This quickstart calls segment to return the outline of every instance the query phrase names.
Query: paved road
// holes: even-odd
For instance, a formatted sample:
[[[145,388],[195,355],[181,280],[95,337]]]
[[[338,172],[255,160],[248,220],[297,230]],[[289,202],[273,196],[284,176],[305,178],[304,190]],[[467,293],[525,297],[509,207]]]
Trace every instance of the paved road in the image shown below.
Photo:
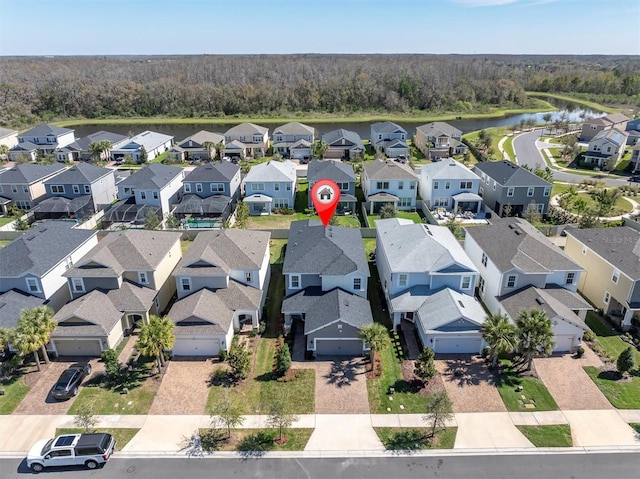
[[[520,165],[526,165],[533,168],[537,166],[544,168],[546,165],[542,156],[535,143],[541,137],[541,130],[537,130],[531,132],[525,133],[516,137],[513,142],[513,146],[515,154]],[[614,186],[620,186],[628,183],[627,179],[619,179],[603,177],[599,177],[595,174],[590,176],[575,174],[558,171],[554,171],[554,180],[559,181],[580,183],[583,179],[588,178],[599,179],[605,181],[607,185]]]
[[[163,479],[213,477],[222,478],[315,479],[339,479],[343,478],[384,479],[418,478],[481,479],[516,478],[525,479],[557,479],[570,478],[593,479],[611,478],[620,479],[637,479],[639,458],[637,453],[586,454],[582,453],[562,453],[558,454],[446,456],[300,459],[296,458],[240,458],[234,459],[204,458],[124,458],[112,459],[104,468],[89,472],[80,468],[52,471],[46,476],[66,478],[88,477],[118,479],[129,477]],[[0,479],[33,476],[22,460],[1,459],[0,464]]]

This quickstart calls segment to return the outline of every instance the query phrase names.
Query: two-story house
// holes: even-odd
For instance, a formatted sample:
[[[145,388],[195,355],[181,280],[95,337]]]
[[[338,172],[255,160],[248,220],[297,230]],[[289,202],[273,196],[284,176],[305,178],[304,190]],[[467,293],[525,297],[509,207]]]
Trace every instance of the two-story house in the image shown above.
[[[584,154],[584,161],[601,167],[607,164],[610,158],[613,158],[614,164],[618,162],[624,153],[627,142],[628,134],[616,128],[611,128],[599,132],[589,141],[587,150]]]
[[[311,191],[316,182],[323,179],[328,179],[334,181],[338,186],[340,190],[340,199],[336,209],[336,213],[341,214],[348,213],[352,213],[356,211],[357,199],[355,195],[355,190],[356,176],[352,166],[344,163],[331,160],[319,161],[321,160],[314,160],[309,163],[307,168],[308,190],[308,208],[314,208],[313,202],[311,198]]]
[[[218,153],[218,149],[224,150],[225,138],[223,134],[202,130],[188,137],[173,146],[170,151],[170,155],[177,161],[210,161],[214,159]]]
[[[65,166],[58,164],[49,164],[45,165],[37,164],[20,164],[11,168],[0,171],[0,205],[3,214],[7,215],[9,206],[13,204],[18,208],[25,211],[30,210],[40,202],[46,198],[46,189],[43,182],[51,178],[65,170]]]
[[[365,164],[361,179],[361,184],[364,194],[367,208],[370,214],[377,213],[384,204],[392,203],[400,210],[410,210],[415,209],[418,177],[410,166],[393,161],[378,160]]]
[[[159,208],[163,217],[171,211],[173,205],[180,201],[182,193],[182,183],[185,173],[182,168],[158,163],[153,163],[142,168],[117,184],[119,197],[122,202],[131,203],[138,205],[147,205]]]
[[[99,131],[78,139],[72,143],[56,149],[55,154],[57,161],[65,163],[75,161],[96,161],[94,160],[106,161],[110,159],[112,149],[116,149],[122,146],[129,140],[128,136],[105,131]],[[101,141],[107,141],[111,144],[111,148],[106,149],[101,152],[98,159],[93,155],[90,148],[92,144]]]
[[[524,215],[529,208],[534,208],[541,214],[547,214],[548,206],[552,185],[525,168],[507,160],[491,162],[479,162],[474,167],[473,172],[481,178],[478,194],[482,197],[485,204],[499,216],[511,216]]]
[[[283,269],[285,280],[285,298],[282,305],[282,312],[285,316],[285,329],[302,327],[307,349],[315,355],[362,355],[367,347],[358,335],[362,327],[373,322],[371,310],[367,297],[367,285],[370,274],[360,231],[353,228],[329,226],[325,229],[319,221],[307,220],[291,222]]]
[[[240,158],[240,159],[253,158],[257,156],[264,157],[269,147],[269,132],[268,128],[250,123],[243,123],[230,128],[225,134],[225,148],[224,152],[226,156]]]
[[[409,148],[407,143],[408,135],[407,130],[392,122],[386,121],[384,122],[378,122],[371,125],[371,144],[376,151],[382,152],[389,158],[409,158]]]
[[[66,280],[63,275],[67,269],[77,262],[98,243],[97,231],[73,228],[74,223],[54,221],[38,223],[33,228],[0,249],[0,292],[6,292],[14,289],[39,298],[56,311],[70,299]]]
[[[631,159],[630,161],[633,166],[632,171],[634,174],[640,171],[640,142],[638,142],[632,147],[631,154]]]
[[[136,163],[142,163],[149,162],[170,149],[173,143],[173,136],[147,130],[134,136],[119,146],[111,149],[111,156],[113,160],[126,160],[128,156],[133,159]]]
[[[436,158],[440,157],[445,158],[457,155],[463,155],[468,147],[461,142],[462,131],[455,127],[445,122],[433,122],[417,127],[414,139],[415,146],[428,158]]]
[[[176,283],[178,298],[167,315],[176,325],[174,332],[176,339],[173,349],[173,356],[218,356],[220,349],[229,349],[234,333],[245,327],[258,328],[270,279],[270,233],[263,231],[225,229],[218,231],[208,231],[199,233],[173,273]]]
[[[640,139],[640,118],[636,118],[628,121],[625,130],[626,134],[628,135],[627,140],[627,144],[632,146],[637,144]]]
[[[26,156],[34,161],[39,155],[44,155],[53,154],[57,148],[61,148],[74,142],[75,138],[74,130],[47,124],[41,124],[23,133],[18,135],[18,144],[9,150],[9,157],[11,161],[17,161]]]
[[[307,125],[297,122],[291,122],[275,128],[272,135],[273,141],[273,151],[279,153],[285,158],[298,159],[307,159],[313,157],[313,144],[315,140],[315,129]]]
[[[243,180],[244,202],[248,204],[250,215],[269,215],[273,210],[281,208],[293,208],[295,199],[295,188],[297,179],[296,172],[296,164],[289,160],[281,161],[271,161],[253,166]]]
[[[617,321],[625,331],[630,328],[633,318],[640,319],[640,233],[629,227],[618,227],[614,228],[567,229],[567,240],[564,252],[586,270],[579,278],[578,290],[596,307]]]
[[[462,163],[450,159],[421,166],[419,192],[421,197],[427,204],[431,210],[453,211],[455,213],[463,213],[470,212],[474,217],[482,212],[482,198],[478,195],[480,184],[480,178]]]
[[[18,144],[18,137],[17,139],[18,132],[15,130],[4,128],[0,128],[0,145],[5,146],[9,149]]]
[[[423,224],[417,224],[405,219],[394,218],[376,221],[376,263],[385,297],[394,328],[401,328],[412,332],[414,324],[424,347],[429,347],[437,353],[479,353],[483,346],[480,328],[485,319],[484,309],[473,296],[478,274],[477,270],[449,229],[445,227]]]
[[[364,153],[364,146],[360,137],[356,132],[343,129],[339,129],[328,132],[322,136],[322,143],[327,146],[323,154],[323,158],[328,159],[339,159],[350,160]]]
[[[226,221],[233,212],[240,194],[241,178],[241,172],[239,166],[229,161],[224,161],[220,163],[206,163],[194,169],[183,179],[183,191],[184,195],[181,202],[175,208],[174,215],[180,219],[195,218],[202,220],[207,219],[218,226]],[[192,225],[200,225],[192,221]]]
[[[149,315],[161,315],[176,291],[171,273],[182,257],[180,233],[142,230],[127,230],[109,233],[93,248],[64,273],[72,300],[57,312],[53,319],[59,324],[52,335],[51,344],[56,354],[66,356],[99,356],[104,350],[116,347],[126,333],[132,330],[137,323],[149,321]]]
[[[616,128],[622,131],[626,129],[629,118],[620,113],[613,113],[601,117],[589,119],[584,121],[580,135],[580,141],[584,142],[588,142],[592,139],[599,133],[602,131]]]
[[[579,345],[583,334],[588,328],[584,322],[587,311],[592,308],[576,293],[583,268],[539,231],[525,220],[518,218],[508,218],[491,225],[480,226],[467,229],[464,246],[465,251],[479,272],[477,294],[491,312],[507,313],[515,322],[518,312],[513,305],[517,305],[521,309],[540,309],[541,303],[551,304],[547,297],[554,298],[572,311],[571,315],[558,313],[564,320],[553,325],[556,345],[554,351],[569,351]],[[525,298],[535,298],[526,304]]]

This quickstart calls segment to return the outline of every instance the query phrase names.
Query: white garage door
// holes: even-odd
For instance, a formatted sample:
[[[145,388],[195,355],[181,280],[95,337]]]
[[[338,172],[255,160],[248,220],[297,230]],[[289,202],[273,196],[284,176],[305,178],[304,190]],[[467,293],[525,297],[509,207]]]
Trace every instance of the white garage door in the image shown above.
[[[217,338],[204,339],[178,338],[177,337],[173,348],[173,356],[200,356],[209,357],[218,355],[220,348],[220,340]]]
[[[554,338],[556,344],[553,350],[559,352],[564,352],[571,351],[573,344],[574,336],[559,335]]]
[[[363,354],[363,343],[361,339],[345,340],[318,339],[316,342],[316,356],[325,355],[342,355],[355,356]]]
[[[481,338],[469,338],[461,337],[457,338],[435,338],[435,343],[434,351],[438,354],[454,354],[471,353],[476,354],[480,352]]]
[[[54,340],[54,343],[58,356],[83,356],[100,357],[102,352],[99,340],[92,339],[90,340]]]

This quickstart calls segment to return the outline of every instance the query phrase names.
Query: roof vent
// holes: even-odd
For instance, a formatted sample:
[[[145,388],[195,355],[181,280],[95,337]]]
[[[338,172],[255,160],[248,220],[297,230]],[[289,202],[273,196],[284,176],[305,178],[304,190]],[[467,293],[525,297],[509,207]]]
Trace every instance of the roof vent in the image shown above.
[[[535,300],[538,305],[543,305],[545,304],[544,300],[540,297],[536,297],[536,299]]]
[[[458,300],[458,303],[461,308],[465,308],[464,303],[460,300]]]
[[[514,224],[510,224],[507,226],[511,229],[514,229],[515,227],[515,225]]]

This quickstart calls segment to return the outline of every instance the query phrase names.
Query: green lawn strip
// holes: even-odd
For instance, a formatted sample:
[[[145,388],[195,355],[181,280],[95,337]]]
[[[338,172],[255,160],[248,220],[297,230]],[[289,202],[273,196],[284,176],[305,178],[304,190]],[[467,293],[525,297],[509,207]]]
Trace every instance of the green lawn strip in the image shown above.
[[[588,311],[586,319],[586,323],[597,336],[597,340],[607,354],[615,360],[617,359],[621,352],[631,345],[622,340],[620,334],[603,318],[592,311]],[[636,366],[640,367],[640,353],[636,349],[632,347],[635,353]]]
[[[570,185],[566,184],[554,183],[554,184],[551,191],[551,197],[562,194],[570,190]]]
[[[633,206],[625,198],[620,197],[616,199],[611,212],[609,216],[615,216],[623,214],[629,213],[633,210]],[[588,208],[597,208],[597,203],[589,193],[578,193],[578,197],[579,197],[585,200]],[[570,207],[568,210],[574,212]]]
[[[605,396],[614,407],[620,409],[640,409],[640,377],[635,376],[630,379],[618,380],[616,371],[600,371],[597,367],[587,366],[583,368]]]
[[[371,413],[379,413],[383,414],[390,413],[400,414],[419,413],[424,413],[426,409],[426,397],[418,395],[411,391],[411,387],[403,378],[400,364],[394,354],[392,346],[387,348],[380,352],[383,366],[383,372],[380,379],[367,379],[367,385],[368,395]],[[393,387],[395,390],[392,401],[388,395],[389,387]],[[400,409],[400,405],[404,405],[404,409]]]
[[[560,425],[525,426],[516,426],[528,440],[536,447],[572,447],[573,445],[570,426],[567,424]]]
[[[379,275],[375,262],[369,262],[370,277],[368,283],[367,297],[371,307],[374,322],[382,324],[390,330],[393,326],[390,318],[386,310],[386,304],[381,287]]]
[[[11,242],[13,240],[0,240],[0,248],[4,247],[5,246]]]
[[[397,218],[400,218],[412,220],[415,223],[422,223],[422,220],[419,214],[414,212],[401,211],[397,211]],[[373,215],[368,215],[369,226],[373,228],[375,227],[375,221],[380,219],[380,215],[375,214]]]
[[[457,432],[457,427],[452,427],[436,432],[434,439],[429,437],[430,430],[425,428],[398,428],[378,427],[374,429],[379,438],[387,450],[409,450],[432,449],[453,449]]]
[[[368,259],[371,253],[375,253],[376,247],[376,239],[374,238],[363,238],[363,242],[365,250],[365,254]]]
[[[515,161],[515,152],[513,146],[513,136],[508,136],[504,142],[503,144],[503,148],[505,152],[508,156],[511,161]]]
[[[286,248],[287,240],[285,239],[270,239],[270,264],[283,264],[284,260],[284,253]]]
[[[319,216],[313,213],[298,212],[298,213],[291,215],[285,215],[275,214],[259,216],[253,216],[249,218],[249,229],[289,229],[292,221],[307,220],[315,220],[320,221]],[[357,228],[361,226],[357,216],[347,215],[335,216],[340,226],[345,226]]]
[[[279,436],[279,430],[271,428],[268,429],[236,429],[232,431],[230,440],[226,438],[226,431],[222,434],[222,439],[215,441],[215,446],[212,450],[225,451],[303,451],[314,429],[306,428],[290,428],[283,431],[283,435],[288,441],[283,445],[279,445],[276,440]],[[199,432],[202,439],[203,447],[206,447],[207,441],[206,437],[214,431],[210,429],[201,428]]]
[[[553,98],[571,102],[585,106],[592,109],[597,110],[608,113],[614,113],[622,111],[616,108],[609,107],[593,102],[565,95],[553,93],[543,92],[535,92],[529,91],[525,93],[530,97],[537,98]]]
[[[539,380],[533,378],[521,377],[511,369],[510,361],[503,361],[503,369],[496,381],[496,386],[503,401],[508,410],[513,412],[524,411],[550,411],[559,409],[555,401],[543,383]],[[532,408],[524,407],[527,404],[532,404],[536,406]],[[522,391],[516,392],[517,387],[522,387]]]
[[[276,263],[271,263],[271,271],[270,280],[265,303],[266,309],[266,318],[262,318],[266,323],[265,337],[276,337],[281,333],[280,328],[280,322],[282,303],[285,290],[285,280],[282,272],[284,257],[281,253],[282,262],[278,259]]]
[[[11,378],[0,381],[0,389],[4,391],[4,395],[0,395],[0,415],[4,415],[11,414],[25,397],[31,388],[25,384],[23,378],[20,376],[14,376]]]
[[[632,423],[630,424],[629,424],[639,435],[640,433],[640,423]]]
[[[137,433],[140,430],[136,428],[96,428],[91,432],[102,433],[107,433],[113,435],[116,441],[116,450],[122,450]],[[57,428],[56,431],[55,436],[67,434],[74,434],[83,433],[86,431],[81,428]]]
[[[18,218],[14,217],[0,217],[0,227],[10,223],[16,220]]]
[[[295,194],[295,201],[294,205],[296,213],[303,213],[309,208],[308,201],[308,180],[298,180],[297,184],[297,188]]]

